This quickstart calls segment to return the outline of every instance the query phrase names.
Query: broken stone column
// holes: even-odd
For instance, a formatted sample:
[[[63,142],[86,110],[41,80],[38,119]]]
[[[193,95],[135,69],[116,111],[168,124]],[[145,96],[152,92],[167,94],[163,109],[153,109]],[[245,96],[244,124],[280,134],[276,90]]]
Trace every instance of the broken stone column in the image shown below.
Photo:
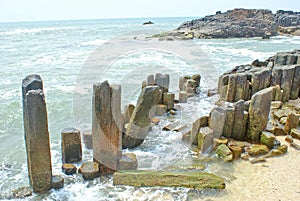
[[[300,65],[299,65],[295,66],[295,68],[293,82],[291,89],[290,99],[295,100],[293,99],[297,99],[300,95],[300,91],[299,93],[300,89]]]
[[[284,131],[288,134],[289,134],[291,130],[298,127],[299,123],[299,116],[294,112],[290,112],[287,117],[286,123],[284,127]]]
[[[226,115],[224,125],[223,132],[223,136],[227,138],[231,138],[232,136],[232,132],[234,121],[234,108],[229,107],[225,109],[225,113]]]
[[[290,66],[285,68],[284,68],[282,72],[281,84],[281,88],[283,91],[282,98],[282,102],[287,102],[290,98],[293,81],[295,70],[294,66]]]
[[[188,93],[184,91],[180,91],[179,94],[179,103],[186,103],[188,98]]]
[[[62,131],[61,135],[62,155],[62,163],[72,163],[81,161],[82,157],[82,151],[81,140],[80,131],[74,128],[67,128]]]
[[[252,86],[252,95],[261,90],[266,88],[270,86],[271,82],[271,71],[269,69],[265,69],[267,70],[264,70],[254,73],[251,80]]]
[[[213,147],[214,132],[211,128],[207,127],[201,127],[198,136],[198,147],[201,154],[206,153],[206,154],[210,153]]]
[[[165,74],[163,75],[159,73],[158,72],[155,76],[155,83],[161,88],[163,92],[168,92],[169,90],[169,83],[170,77],[169,79],[169,74]]]
[[[229,75],[228,81],[228,85],[226,95],[226,101],[230,102],[234,102],[235,98],[236,87],[237,79],[238,76],[235,74],[231,74],[233,75]]]
[[[245,94],[248,94],[248,90],[249,86],[247,84],[247,74],[242,73],[244,74],[239,74],[237,77],[236,83],[235,96],[234,101],[245,100],[245,97],[249,96]]]
[[[201,76],[200,74],[194,74],[193,76],[192,74],[191,80],[192,78],[195,82],[196,80],[196,87],[199,87],[200,86]]]
[[[107,81],[106,82],[94,84],[93,89],[94,90],[93,94],[92,117],[93,148],[93,155],[94,161],[98,162],[100,166],[101,173],[109,173],[113,170],[117,170],[119,161],[121,157],[121,131],[122,127],[121,122],[121,85],[111,85],[111,87]]]
[[[147,86],[154,85],[156,85],[154,77],[154,75],[149,75],[147,78]]]
[[[174,103],[175,95],[172,93],[165,92],[164,94],[163,92],[163,104],[167,106],[167,109],[168,111],[174,108]]]
[[[222,134],[225,122],[225,110],[221,107],[217,107],[211,110],[209,117],[209,124],[208,122],[209,127],[213,129],[214,131],[214,138],[219,138]]]
[[[259,142],[261,132],[266,129],[268,121],[268,117],[269,115],[272,97],[272,87],[271,87],[260,91],[253,95],[251,99],[249,110],[249,119],[248,124],[247,135],[246,136],[249,141],[254,142]]]
[[[150,111],[158,104],[159,104],[162,98],[162,91],[161,91],[159,86],[147,86],[142,91],[132,115],[127,127],[126,132],[123,136],[122,141],[122,147],[125,148],[133,148],[139,146],[144,140],[148,133],[149,128],[151,121],[152,115],[150,115]]]
[[[198,135],[201,127],[207,127],[208,125],[208,117],[206,116],[202,116],[204,117],[201,117],[195,121],[193,122],[192,127],[190,138],[189,144],[190,143],[196,145],[198,145]]]
[[[245,121],[244,116],[244,100],[240,100],[234,104],[234,120],[232,132],[232,136],[231,137],[236,140],[244,140],[246,135],[247,125],[247,121],[248,117]]]
[[[41,77],[38,75],[30,75],[23,79],[22,86],[23,110],[24,130],[25,136],[27,159],[29,181],[31,186],[36,193],[46,191],[52,188],[52,170],[50,148],[50,144],[48,128],[47,112],[45,99],[43,91],[43,83]]]

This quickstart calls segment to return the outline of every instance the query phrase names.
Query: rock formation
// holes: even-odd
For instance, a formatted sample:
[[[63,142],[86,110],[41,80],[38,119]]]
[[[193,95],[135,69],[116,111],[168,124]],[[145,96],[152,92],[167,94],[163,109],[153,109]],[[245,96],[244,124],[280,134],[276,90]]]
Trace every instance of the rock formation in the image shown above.
[[[158,37],[162,40],[172,40],[176,39],[181,40],[186,40],[196,38],[229,38],[252,37],[260,37],[267,39],[278,34],[300,35],[300,13],[296,12],[279,10],[275,15],[270,10],[260,9],[247,9],[237,8],[223,13],[219,11],[214,15],[205,16],[205,17],[182,23],[177,29],[160,34],[155,35],[152,37]]]
[[[121,157],[121,127],[122,129],[121,120],[121,85],[114,85],[110,86],[108,82],[106,81],[102,83],[94,84],[93,102],[92,109],[92,116],[93,150],[93,154],[94,160],[100,164],[100,169],[101,173],[110,172],[118,169],[118,163]]]

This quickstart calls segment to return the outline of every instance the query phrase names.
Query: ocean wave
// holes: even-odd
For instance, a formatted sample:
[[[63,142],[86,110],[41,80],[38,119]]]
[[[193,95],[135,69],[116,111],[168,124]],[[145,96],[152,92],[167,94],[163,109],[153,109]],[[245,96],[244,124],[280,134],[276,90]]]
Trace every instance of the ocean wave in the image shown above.
[[[10,31],[0,32],[0,35],[11,35],[26,34],[30,34],[42,32],[47,31],[51,31],[66,30],[73,29],[76,27],[49,27],[45,28],[40,28],[24,29],[18,28]]]
[[[103,43],[107,42],[107,40],[101,39],[96,39],[94,40],[93,40],[85,42],[80,43],[80,45],[84,46],[95,45],[95,46],[105,44]]]

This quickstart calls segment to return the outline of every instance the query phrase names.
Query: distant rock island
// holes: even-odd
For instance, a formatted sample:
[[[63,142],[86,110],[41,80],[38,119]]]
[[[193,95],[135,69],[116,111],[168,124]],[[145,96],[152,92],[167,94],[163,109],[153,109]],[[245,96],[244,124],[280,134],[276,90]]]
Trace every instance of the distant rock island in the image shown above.
[[[155,23],[151,21],[146,21],[148,22],[144,22],[143,25],[150,25]]]
[[[182,23],[177,29],[152,36],[157,37],[161,40],[186,40],[196,38],[230,38],[253,37],[269,38],[271,36],[275,36],[279,34],[296,35],[300,35],[300,12],[278,10],[274,15],[271,10],[263,9],[249,9],[238,8],[222,13],[218,10],[215,15],[211,15],[198,19]]]

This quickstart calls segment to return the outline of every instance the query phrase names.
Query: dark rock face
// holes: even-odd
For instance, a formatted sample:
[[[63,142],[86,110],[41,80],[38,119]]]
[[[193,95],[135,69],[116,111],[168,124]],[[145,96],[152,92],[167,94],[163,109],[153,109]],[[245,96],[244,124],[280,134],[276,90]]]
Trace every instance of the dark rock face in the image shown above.
[[[278,34],[300,35],[300,13],[298,12],[278,10],[276,14],[273,14],[270,10],[262,9],[246,9],[238,8],[240,9],[229,10],[223,14],[219,11],[214,15],[206,16],[202,18],[189,21],[183,23],[175,30],[156,35],[153,37],[158,37],[162,40],[168,40],[173,39],[186,40],[196,38],[229,38],[252,37],[262,37],[263,39],[267,39]]]
[[[160,35],[163,36],[174,36],[174,38],[179,39],[204,38],[228,38],[251,37],[262,37],[266,35],[270,35],[272,36],[276,35],[276,28],[274,19],[274,16],[270,10],[258,9],[233,9],[221,14],[219,11],[216,15],[212,15],[186,22],[180,25],[177,29],[167,33]]]

